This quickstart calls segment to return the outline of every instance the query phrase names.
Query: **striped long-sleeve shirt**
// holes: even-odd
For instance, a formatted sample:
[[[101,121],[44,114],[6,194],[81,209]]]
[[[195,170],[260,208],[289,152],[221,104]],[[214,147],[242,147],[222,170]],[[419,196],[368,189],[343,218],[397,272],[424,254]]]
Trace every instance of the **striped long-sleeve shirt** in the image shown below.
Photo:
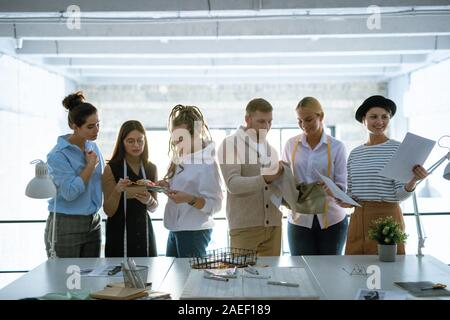
[[[395,180],[389,179],[378,174],[392,157],[400,146],[400,142],[393,140],[389,140],[385,143],[369,146],[361,145],[352,150],[349,156],[347,164],[348,174],[348,191],[349,196],[354,197],[361,201],[374,201],[399,202],[408,198],[412,193],[405,190],[405,184]]]

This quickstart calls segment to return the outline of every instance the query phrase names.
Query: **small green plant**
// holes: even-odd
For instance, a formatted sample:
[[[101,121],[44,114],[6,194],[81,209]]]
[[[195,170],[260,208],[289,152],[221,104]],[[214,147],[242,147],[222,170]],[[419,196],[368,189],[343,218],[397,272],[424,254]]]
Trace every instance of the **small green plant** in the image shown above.
[[[399,224],[394,220],[392,216],[376,219],[368,232],[370,239],[375,240],[380,244],[387,245],[391,245],[396,244],[403,243],[407,240],[408,235],[404,233]]]

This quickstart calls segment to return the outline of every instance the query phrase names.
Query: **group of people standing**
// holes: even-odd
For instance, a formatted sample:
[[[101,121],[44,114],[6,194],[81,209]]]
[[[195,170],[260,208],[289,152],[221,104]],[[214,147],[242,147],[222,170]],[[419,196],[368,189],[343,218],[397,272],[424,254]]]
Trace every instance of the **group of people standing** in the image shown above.
[[[49,201],[49,212],[56,206],[56,237],[55,249],[57,257],[99,257],[101,249],[100,216],[98,212],[102,206],[107,216],[105,257],[119,257],[123,256],[150,257],[158,255],[150,214],[158,208],[158,194],[154,191],[137,192],[132,198],[126,196],[126,188],[141,180],[154,182],[158,186],[163,187],[168,198],[164,213],[164,226],[170,231],[167,241],[166,255],[173,257],[203,256],[206,252],[214,225],[213,214],[221,210],[223,198],[221,172],[227,193],[226,209],[231,247],[255,250],[262,256],[276,256],[281,254],[282,213],[274,198],[276,183],[289,169],[297,183],[319,183],[318,173],[327,176],[361,205],[351,214],[350,223],[344,208],[352,207],[334,198],[325,185],[321,185],[326,195],[324,208],[313,214],[306,214],[292,210],[288,216],[288,239],[292,255],[341,255],[344,245],[346,254],[376,254],[376,243],[368,238],[367,230],[373,220],[382,216],[391,216],[404,227],[399,202],[407,198],[414,190],[416,183],[427,176],[426,170],[418,164],[411,169],[415,177],[405,184],[383,177],[378,174],[399,147],[400,143],[385,136],[389,121],[396,111],[395,102],[381,96],[372,96],[365,100],[356,112],[355,119],[366,126],[369,136],[367,142],[353,150],[348,158],[343,143],[324,132],[324,112],[318,100],[312,97],[304,97],[296,107],[298,123],[302,133],[288,140],[282,153],[282,161],[278,162],[274,149],[268,144],[266,136],[272,125],[273,108],[269,102],[260,98],[251,100],[246,107],[245,124],[223,140],[218,149],[218,156],[206,122],[200,109],[193,106],[176,105],[171,111],[168,122],[170,163],[163,179],[159,180],[156,167],[149,159],[148,150],[149,144],[143,124],[135,120],[126,121],[120,128],[112,156],[107,164],[95,142],[99,132],[99,116],[96,108],[86,101],[82,93],[78,92],[65,97],[62,104],[68,111],[68,124],[73,132],[59,137],[56,145],[47,156],[50,173],[57,188],[57,195]],[[51,213],[47,220],[45,240],[48,256],[51,247],[52,217]],[[399,253],[404,253],[404,247],[399,246]]]

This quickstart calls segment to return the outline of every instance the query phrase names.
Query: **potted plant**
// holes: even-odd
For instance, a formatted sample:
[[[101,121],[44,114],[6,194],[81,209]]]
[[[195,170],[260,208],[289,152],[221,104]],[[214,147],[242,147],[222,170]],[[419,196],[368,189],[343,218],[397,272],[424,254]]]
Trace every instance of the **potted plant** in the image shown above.
[[[408,236],[401,228],[399,223],[394,220],[392,216],[384,217],[374,220],[372,225],[368,232],[369,238],[378,242],[378,252],[380,261],[390,262],[395,261],[397,250],[397,244],[405,242]]]

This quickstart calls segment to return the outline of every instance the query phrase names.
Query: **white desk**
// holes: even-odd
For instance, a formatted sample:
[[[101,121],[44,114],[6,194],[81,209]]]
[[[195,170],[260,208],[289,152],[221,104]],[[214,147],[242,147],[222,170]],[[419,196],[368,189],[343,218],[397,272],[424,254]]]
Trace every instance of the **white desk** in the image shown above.
[[[415,256],[397,256],[397,262],[385,263],[379,261],[377,256],[315,256],[293,257],[289,256],[275,257],[258,257],[257,266],[301,266],[308,270],[311,277],[315,277],[320,286],[320,297],[326,299],[354,299],[359,288],[366,288],[367,276],[349,275],[341,269],[344,268],[349,271],[357,264],[365,266],[376,265],[380,267],[381,275],[381,290],[403,291],[393,283],[403,281],[429,281],[445,283],[450,286],[450,267],[431,256],[426,256],[420,259]],[[66,270],[69,265],[77,265],[81,268],[93,268],[99,264],[114,263],[120,264],[122,258],[86,258],[82,259],[60,259],[47,261],[7,286],[0,291],[0,299],[19,299],[29,297],[38,297],[50,293],[67,291],[66,282],[67,277]],[[189,259],[176,259],[165,257],[156,258],[136,258],[137,264],[149,266],[148,282],[153,282],[153,289],[171,293],[173,299],[179,299],[190,270]],[[101,278],[83,276],[81,282],[81,289],[99,290],[115,279],[105,277]]]
[[[182,293],[184,285],[188,277],[190,270],[189,259],[185,258],[180,259],[175,259],[173,264],[168,273],[160,289],[161,291],[170,292],[173,299],[179,299]],[[258,257],[257,262],[257,266],[269,266],[290,267],[299,266],[305,268],[310,277],[315,277],[310,271],[303,258],[298,256],[281,256],[279,257]],[[326,296],[320,287],[316,289],[321,299],[324,299]]]
[[[111,264],[115,264],[119,265],[123,258],[87,258],[71,259],[59,258],[55,260],[48,260],[4,288],[0,292],[0,300],[15,299],[21,299],[31,297],[39,297],[49,293],[63,293],[68,291],[66,284],[67,279],[70,275],[66,273],[67,267],[71,265],[76,265],[81,269],[94,268],[101,265]],[[152,282],[152,288],[157,290],[161,285],[167,273],[172,265],[174,258],[164,257],[158,257],[156,258],[135,258],[136,264],[149,266],[147,282]],[[115,282],[119,282],[123,279],[116,277],[95,277],[81,276],[81,289],[95,291],[103,289],[108,283]]]
[[[355,298],[359,288],[367,288],[366,282],[369,276],[354,275],[350,275],[341,269],[344,268],[350,272],[356,264],[367,267],[371,265],[379,266],[381,278],[381,290],[390,290],[404,292],[401,288],[394,284],[394,282],[421,281],[428,281],[444,283],[450,287],[450,267],[431,256],[426,256],[419,258],[414,255],[396,256],[396,262],[380,262],[377,256],[371,256],[304,256],[305,261],[316,277],[325,294],[327,299],[341,299],[350,300]]]

